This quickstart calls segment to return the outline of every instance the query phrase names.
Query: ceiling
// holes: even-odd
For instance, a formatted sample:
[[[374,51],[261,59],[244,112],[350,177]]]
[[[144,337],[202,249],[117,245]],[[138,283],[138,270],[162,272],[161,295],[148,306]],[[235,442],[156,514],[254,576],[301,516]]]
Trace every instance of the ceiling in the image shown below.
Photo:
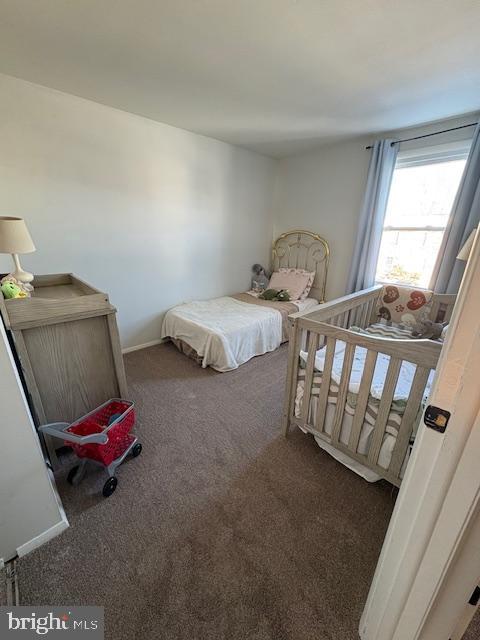
[[[0,0],[0,72],[18,77],[270,155],[283,156],[344,137],[406,127],[476,110],[480,107],[480,0],[266,0]]]

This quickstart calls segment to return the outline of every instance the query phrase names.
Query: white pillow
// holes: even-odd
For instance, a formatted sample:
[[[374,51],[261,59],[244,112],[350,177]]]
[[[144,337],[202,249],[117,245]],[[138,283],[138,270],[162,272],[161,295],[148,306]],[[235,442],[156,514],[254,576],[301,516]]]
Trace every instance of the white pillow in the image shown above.
[[[272,274],[268,287],[270,289],[282,290],[287,290],[292,301],[299,300],[306,288],[310,277],[308,272],[302,273],[296,273],[295,271],[281,272],[279,271]]]
[[[308,274],[309,279],[305,288],[299,299],[301,301],[305,300],[308,296],[313,285],[316,273],[315,271],[311,272],[303,269],[293,268],[280,268],[277,270],[281,273],[292,273]]]

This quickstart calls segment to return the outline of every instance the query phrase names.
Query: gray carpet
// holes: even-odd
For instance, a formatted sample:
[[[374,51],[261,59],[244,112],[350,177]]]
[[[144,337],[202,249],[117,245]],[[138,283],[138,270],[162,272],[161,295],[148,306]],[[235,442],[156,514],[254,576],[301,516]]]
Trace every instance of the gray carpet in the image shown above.
[[[167,344],[126,355],[126,365],[130,392],[138,413],[137,432],[145,448],[141,456],[124,464],[119,470],[117,492],[107,500],[99,495],[104,478],[95,468],[79,488],[71,488],[65,481],[68,465],[57,473],[58,486],[71,524],[71,529],[19,562],[23,604],[104,604],[109,640],[151,639],[355,640],[362,609],[393,506],[392,488],[386,483],[368,484],[317,448],[312,438],[295,431],[287,441],[279,432],[287,348],[255,359],[233,372],[222,374],[200,368]]]

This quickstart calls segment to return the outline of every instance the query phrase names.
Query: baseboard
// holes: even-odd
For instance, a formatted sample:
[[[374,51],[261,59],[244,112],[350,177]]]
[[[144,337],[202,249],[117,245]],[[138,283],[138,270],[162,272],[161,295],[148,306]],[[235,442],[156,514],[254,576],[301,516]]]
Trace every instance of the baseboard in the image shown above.
[[[29,541],[17,548],[17,553],[19,557],[23,556],[44,544],[64,531],[69,527],[69,523],[65,518]]]
[[[145,343],[129,347],[124,348],[122,349],[122,353],[124,354],[139,350],[157,345],[167,341],[167,340],[168,339],[164,338],[162,339],[158,339]]]

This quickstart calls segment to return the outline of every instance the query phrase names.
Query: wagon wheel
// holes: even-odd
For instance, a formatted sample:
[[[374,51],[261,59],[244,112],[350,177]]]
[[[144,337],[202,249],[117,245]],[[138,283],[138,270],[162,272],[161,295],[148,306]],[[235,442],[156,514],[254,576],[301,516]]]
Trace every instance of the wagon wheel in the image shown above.
[[[142,444],[138,442],[133,446],[131,453],[132,453],[132,457],[136,457],[141,454],[142,448]]]
[[[67,482],[73,486],[77,486],[80,482],[82,478],[80,474],[79,473],[79,465],[75,465],[75,466],[71,468],[67,476]]]
[[[104,497],[108,497],[112,495],[116,488],[118,483],[117,479],[113,476],[112,476],[104,484],[102,492]]]

